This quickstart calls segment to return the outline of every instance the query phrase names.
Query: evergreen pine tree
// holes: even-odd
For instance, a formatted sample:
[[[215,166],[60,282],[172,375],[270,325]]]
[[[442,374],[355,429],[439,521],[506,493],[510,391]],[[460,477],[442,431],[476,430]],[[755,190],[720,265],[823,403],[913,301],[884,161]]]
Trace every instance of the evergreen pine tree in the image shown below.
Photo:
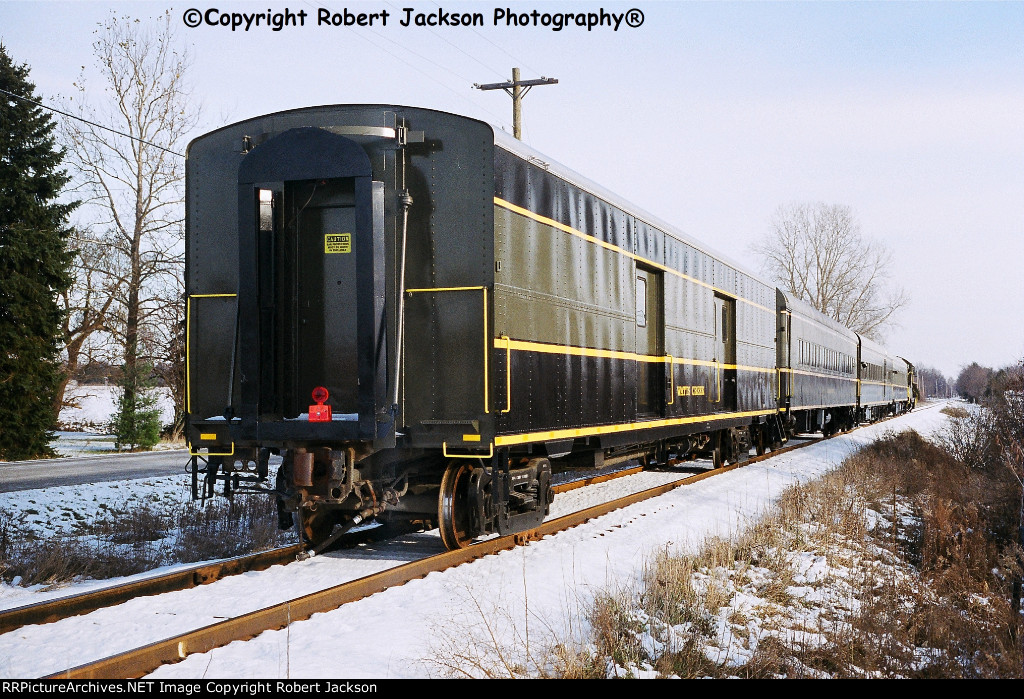
[[[67,244],[70,233],[66,218],[76,204],[58,203],[57,198],[69,178],[60,168],[65,152],[55,146],[53,118],[41,108],[0,91],[0,459],[11,460],[54,455],[49,445],[57,418],[53,406],[61,371],[57,342],[61,313],[55,296],[71,284],[70,268],[74,257]],[[0,89],[17,96],[38,101],[25,64],[16,66],[0,43]]]
[[[153,390],[152,367],[143,363],[133,365],[124,365],[121,379],[118,383],[119,389],[118,406],[109,428],[115,436],[115,447],[119,450],[127,450],[131,451],[151,449],[160,439],[161,415],[157,403],[158,399]]]

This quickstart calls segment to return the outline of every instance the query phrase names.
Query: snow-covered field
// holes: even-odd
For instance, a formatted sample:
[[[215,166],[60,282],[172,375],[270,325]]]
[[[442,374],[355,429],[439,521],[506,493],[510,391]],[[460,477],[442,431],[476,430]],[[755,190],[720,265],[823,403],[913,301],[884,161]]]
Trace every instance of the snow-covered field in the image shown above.
[[[935,403],[911,414],[708,479],[605,516],[555,536],[417,580],[287,627],[158,669],[152,678],[420,678],[441,672],[433,659],[472,630],[484,629],[500,644],[522,647],[527,637],[534,646],[555,638],[577,637],[585,630],[584,613],[595,593],[636,585],[652,555],[663,550],[692,552],[709,536],[731,536],[759,518],[788,486],[813,479],[833,469],[849,454],[887,432],[914,429],[927,437],[941,428],[947,418]],[[408,561],[409,548],[385,543],[367,548],[336,552],[172,594],[134,600],[114,608],[0,636],[0,676],[33,678],[223,619],[229,615],[266,606]],[[677,477],[673,474],[645,473],[557,496],[551,516],[562,515],[600,501]],[[76,508],[111,497],[173,497],[184,490],[182,477],[122,483],[115,494],[111,486],[77,487]],[[98,585],[87,582],[54,592],[0,587],[0,609]],[[60,508],[70,492],[22,491],[15,502],[34,498],[40,507]],[[441,549],[436,531],[416,535],[424,557]]]
[[[75,406],[62,409],[59,418],[60,430],[55,433],[56,439],[51,444],[60,456],[86,456],[114,451],[114,436],[108,433],[107,427],[117,407],[117,391],[114,385],[78,385],[73,382],[68,386],[67,398],[74,402]],[[173,421],[174,413],[173,401],[167,389],[155,389],[158,395],[157,407],[161,410],[161,423],[167,424]]]
[[[191,501],[190,478],[184,474],[163,477],[104,482],[87,485],[75,485],[0,493],[0,508],[23,514],[21,523],[41,538],[74,534],[78,522],[95,520],[107,510],[123,510],[129,505],[145,502],[155,506],[162,506],[172,511]],[[2,590],[0,586],[0,608],[4,607]]]

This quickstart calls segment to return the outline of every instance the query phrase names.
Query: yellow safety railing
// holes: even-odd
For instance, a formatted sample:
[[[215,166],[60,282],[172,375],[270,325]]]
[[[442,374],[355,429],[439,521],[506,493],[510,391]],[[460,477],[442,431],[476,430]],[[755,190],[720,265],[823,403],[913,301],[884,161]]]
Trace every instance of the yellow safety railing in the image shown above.
[[[670,393],[671,399],[666,405],[673,405],[676,391],[675,387],[674,372],[674,358],[670,355],[666,355],[666,357],[668,364],[670,383]]]
[[[708,400],[709,403],[722,403],[722,391],[721,368],[721,363],[716,360],[714,361],[715,373],[715,383],[717,391],[717,398],[714,400]]]
[[[506,356],[505,362],[506,366],[506,408],[500,411],[502,414],[511,412],[511,365],[510,361],[511,353],[511,341],[508,336],[502,335],[501,339],[505,340]]]

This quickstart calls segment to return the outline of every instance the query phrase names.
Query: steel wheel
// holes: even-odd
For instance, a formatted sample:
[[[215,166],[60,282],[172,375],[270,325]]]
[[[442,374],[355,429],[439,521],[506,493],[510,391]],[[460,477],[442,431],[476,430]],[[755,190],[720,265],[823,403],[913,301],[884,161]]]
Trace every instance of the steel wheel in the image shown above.
[[[754,432],[753,438],[756,456],[760,456],[764,455],[767,449],[766,442],[767,442],[766,435],[766,429],[762,426],[758,425],[751,428]]]
[[[712,452],[712,464],[715,469],[723,467],[726,462],[726,456],[723,451],[725,447],[721,432],[715,432],[712,441],[714,445]]]
[[[442,541],[448,551],[464,548],[470,544],[474,536],[471,530],[467,497],[467,490],[472,470],[466,462],[453,461],[447,466],[442,479],[439,497],[438,511],[439,525]]]

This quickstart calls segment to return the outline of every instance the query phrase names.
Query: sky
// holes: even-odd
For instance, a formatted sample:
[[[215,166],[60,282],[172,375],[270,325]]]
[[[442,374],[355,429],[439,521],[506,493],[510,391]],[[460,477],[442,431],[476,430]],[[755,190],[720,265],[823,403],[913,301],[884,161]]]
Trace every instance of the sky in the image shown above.
[[[400,25],[406,6],[424,15],[440,11],[432,1],[238,3],[204,0],[98,3],[0,0],[0,40],[17,63],[27,63],[40,96],[68,95],[83,69],[91,100],[103,98],[90,51],[95,31],[113,10],[147,22],[167,11],[174,19],[179,43],[192,54],[193,106],[202,113],[195,135],[244,118],[286,109],[333,103],[390,103],[434,108],[479,118],[511,131],[511,100],[503,92],[475,90],[472,84],[502,82],[519,66],[522,78],[553,77],[558,84],[535,87],[523,100],[524,141],[758,273],[761,267],[751,247],[770,233],[771,216],[779,206],[814,201],[851,207],[865,237],[884,242],[894,254],[893,280],[911,296],[884,343],[895,353],[953,376],[971,361],[998,368],[1024,359],[1024,283],[1019,272],[1024,246],[1024,2],[614,2],[568,1],[440,3],[444,11],[482,12],[484,27]],[[508,8],[518,13],[643,12],[640,26],[552,27],[495,25],[494,12]],[[185,26],[191,8],[214,21],[223,13],[306,11],[305,27]],[[390,13],[385,26],[316,26],[320,12]]]
[[[488,618],[493,638],[505,652],[521,652],[527,635],[534,647],[551,640],[577,638],[586,633],[586,613],[594,596],[604,591],[635,590],[655,552],[692,553],[710,536],[729,537],[759,519],[789,486],[813,480],[836,468],[848,455],[886,434],[912,428],[928,438],[948,421],[940,403],[932,403],[907,414],[679,488],[529,544],[427,576],[276,630],[156,669],[147,679],[294,678],[422,678],[439,674],[436,661],[455,647],[466,653],[486,644],[482,620]],[[0,679],[39,677],[163,639],[440,552],[440,538],[435,530],[362,548],[341,550],[173,593],[143,598],[50,624],[28,626],[0,636]],[[143,500],[175,507],[188,497],[186,477],[176,476],[83,486],[0,493],[0,508],[35,512],[23,522],[43,534],[69,530],[69,509],[88,518],[104,504]],[[814,610],[832,586],[848,607],[850,590],[842,588],[842,574],[819,555],[795,559],[793,585],[787,589],[807,617],[795,627],[803,644],[815,634]],[[685,473],[647,472],[559,494],[552,504],[550,519],[681,478]],[[56,589],[26,588],[0,583],[0,610],[106,586],[92,581]],[[749,605],[740,610],[752,619],[745,629],[758,639],[778,631],[754,625],[766,606],[744,593]],[[712,660],[742,662],[749,653],[740,642],[706,650]],[[846,559],[833,549],[828,559],[839,568]],[[731,608],[720,609],[720,624],[730,618]],[[879,520],[881,513],[865,512]]]

